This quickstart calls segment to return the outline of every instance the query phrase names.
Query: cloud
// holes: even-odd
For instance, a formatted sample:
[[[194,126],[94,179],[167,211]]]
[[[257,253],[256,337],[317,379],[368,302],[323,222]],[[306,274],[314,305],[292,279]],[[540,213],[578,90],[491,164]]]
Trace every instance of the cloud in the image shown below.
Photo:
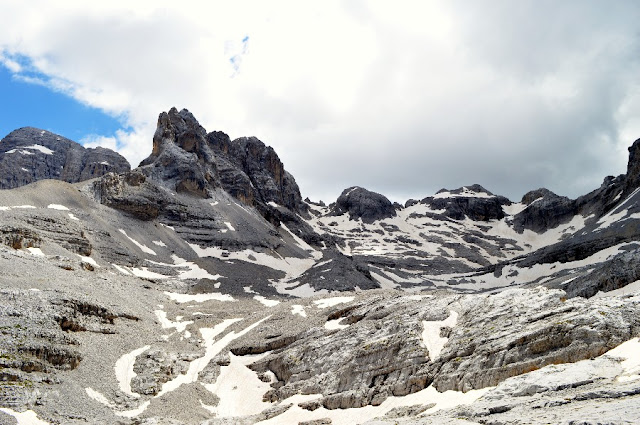
[[[358,184],[400,200],[429,195],[441,188],[479,183],[493,191],[518,199],[525,191],[543,186],[572,197],[597,187],[605,175],[624,172],[627,146],[640,134],[640,40],[635,27],[640,11],[636,2],[528,1],[430,1],[326,1],[312,4],[292,1],[187,2],[112,2],[65,1],[65,7],[45,1],[24,3],[8,0],[0,4],[0,14],[13,17],[0,28],[0,62],[19,78],[37,78],[49,87],[121,119],[124,128],[115,134],[86,139],[116,146],[134,165],[149,154],[157,114],[173,106],[189,108],[208,131],[222,130],[234,137],[253,134],[274,147],[301,187],[303,195],[333,201],[343,188]]]

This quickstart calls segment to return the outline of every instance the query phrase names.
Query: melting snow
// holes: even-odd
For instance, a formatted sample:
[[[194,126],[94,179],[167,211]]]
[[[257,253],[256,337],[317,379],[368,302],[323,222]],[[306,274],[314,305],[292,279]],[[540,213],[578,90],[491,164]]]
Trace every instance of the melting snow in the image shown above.
[[[307,317],[306,310],[305,312],[304,306],[296,304],[297,305],[293,305],[291,311],[292,315],[296,315],[297,314],[303,317]]]
[[[125,230],[121,229],[118,230],[133,243],[137,246],[144,252],[151,255],[156,255],[155,251],[149,248],[145,245],[141,244],[132,238],[128,236]]]
[[[619,381],[628,381],[640,379],[640,340],[636,337],[622,344],[606,353],[605,356],[610,357],[616,357],[624,359],[621,364],[624,372],[618,378]]]
[[[68,210],[70,209],[65,206],[57,204],[49,204],[47,208],[49,209],[53,209],[63,211],[70,211]]]
[[[42,257],[46,256],[45,255],[41,250],[40,248],[30,247],[28,248],[26,248],[28,252],[35,256]]]
[[[280,303],[280,301],[276,300],[270,300],[262,296],[258,295],[257,295],[253,297],[253,298],[262,304],[268,307],[272,307]]]
[[[345,319],[343,318],[338,318],[340,319],[330,320],[326,322],[325,321],[324,327],[328,330],[333,330],[346,328],[350,325],[346,324],[341,324],[340,322]]]
[[[196,302],[203,302],[212,300],[221,301],[236,301],[231,295],[227,294],[214,293],[198,294],[183,294],[167,292],[163,292],[171,299],[179,303]]]
[[[239,357],[229,352],[230,361],[229,365],[220,368],[220,374],[214,384],[205,384],[205,388],[219,397],[220,401],[212,410],[218,418],[245,416],[257,414],[273,406],[271,403],[262,401],[262,396],[271,388],[270,383],[261,381],[255,372],[251,370],[246,366],[264,357],[266,354]]]
[[[96,267],[99,267],[98,263],[92,258],[88,256],[77,255],[84,261]]]
[[[148,350],[151,346],[147,345],[124,355],[119,358],[114,367],[115,372],[121,391],[138,399],[139,394],[132,392],[130,382],[137,375],[134,371],[134,366],[137,356]]]
[[[154,241],[156,240],[152,241],[152,243],[158,246],[162,247],[166,247],[166,244],[164,242],[160,241]]]
[[[432,385],[421,391],[401,397],[390,396],[379,406],[368,406],[357,408],[328,410],[323,406],[311,412],[296,405],[301,401],[296,400],[292,407],[283,413],[270,419],[257,423],[263,425],[286,425],[325,418],[330,418],[333,425],[350,425],[362,423],[384,415],[393,409],[398,407],[430,404],[435,403],[436,405],[424,413],[432,413],[438,410],[451,408],[461,405],[471,404],[487,392],[490,388],[469,391],[465,393],[454,391],[438,392]],[[282,404],[291,402],[296,396],[283,400]]]
[[[313,301],[314,304],[316,304],[317,308],[322,309],[334,306],[343,303],[347,303],[353,301],[354,297],[337,297],[327,298],[319,300]]]
[[[224,222],[224,223],[230,231],[235,231],[235,229],[230,222]]]
[[[275,208],[279,208],[280,206],[276,203],[272,201],[269,201],[267,204]]]
[[[35,412],[31,410],[27,410],[23,412],[17,412],[9,408],[0,408],[0,410],[8,415],[13,416],[16,420],[18,425],[49,425],[49,423],[44,421],[40,420]]]
[[[181,321],[182,316],[177,316],[175,323],[167,318],[167,312],[160,310],[155,310],[154,312],[161,324],[162,328],[167,329],[175,328],[177,332],[181,333],[185,331],[187,326],[194,323],[193,321]]]
[[[79,221],[79,219],[72,213],[68,213],[69,218],[73,220]]]
[[[236,334],[233,330],[216,342],[214,338],[226,330],[228,327],[243,319],[239,318],[237,319],[229,319],[225,320],[213,328],[201,328],[200,332],[204,340],[204,345],[206,350],[203,356],[192,361],[186,373],[182,374],[170,381],[164,383],[161,390],[155,397],[160,397],[167,393],[172,391],[184,384],[192,383],[197,381],[199,373],[203,370],[216,355],[232,341],[240,337],[259,325],[262,321],[266,320],[266,318],[254,323]]]
[[[442,327],[453,327],[457,323],[458,313],[452,310],[448,318],[442,321],[423,321],[423,325],[424,329],[422,335],[423,341],[429,353],[429,357],[432,363],[438,357],[448,339],[440,336],[440,331]]]
[[[35,144],[30,146],[24,147],[22,148],[25,149],[36,150],[48,155],[52,155],[55,151],[52,150],[44,146],[37,144]]]

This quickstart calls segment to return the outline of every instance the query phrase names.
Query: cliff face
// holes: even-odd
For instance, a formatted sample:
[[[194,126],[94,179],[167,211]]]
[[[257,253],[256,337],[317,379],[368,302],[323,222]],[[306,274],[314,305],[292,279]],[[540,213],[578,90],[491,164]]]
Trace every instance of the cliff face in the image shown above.
[[[267,205],[274,203],[296,212],[305,212],[306,208],[295,180],[286,170],[275,151],[255,137],[242,137],[232,141],[226,133],[214,131],[208,134],[189,111],[173,108],[169,111],[160,114],[153,142],[152,154],[140,164],[152,178],[179,192],[186,192],[203,197],[209,197],[212,189],[222,188],[234,197],[247,205],[254,206],[264,214],[270,209]]]
[[[73,141],[47,131],[30,127],[25,127],[12,132],[0,141],[0,189],[9,189],[29,184],[39,180],[54,179],[73,183],[99,177],[109,172],[125,172],[130,170],[130,166],[126,159],[112,150],[100,147],[88,149]]]

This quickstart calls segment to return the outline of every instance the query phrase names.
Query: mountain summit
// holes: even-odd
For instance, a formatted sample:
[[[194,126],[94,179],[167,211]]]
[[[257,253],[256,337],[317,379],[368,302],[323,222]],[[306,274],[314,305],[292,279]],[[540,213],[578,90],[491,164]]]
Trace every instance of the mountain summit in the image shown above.
[[[91,179],[112,172],[119,173],[129,171],[130,166],[126,159],[114,151],[101,147],[87,149],[73,141],[48,131],[26,126],[12,132],[0,141],[0,189],[8,189],[21,186],[45,179],[55,179],[73,183]]]

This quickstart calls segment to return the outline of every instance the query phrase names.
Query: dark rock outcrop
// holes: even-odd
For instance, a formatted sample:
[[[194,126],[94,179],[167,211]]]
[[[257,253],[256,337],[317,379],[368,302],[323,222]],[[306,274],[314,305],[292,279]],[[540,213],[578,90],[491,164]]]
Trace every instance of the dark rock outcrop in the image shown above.
[[[502,208],[503,205],[509,205],[512,203],[505,197],[495,195],[477,184],[466,187],[462,187],[454,190],[441,189],[435,196],[424,198],[421,203],[429,205],[432,209],[439,210],[445,210],[444,215],[455,220],[462,220],[467,217],[473,220],[480,221],[499,220],[504,218],[505,214]]]
[[[215,131],[208,134],[189,111],[172,108],[168,113],[164,112],[159,115],[157,130],[154,136],[152,154],[139,165],[150,178],[177,192],[183,192],[202,197],[209,197],[214,189],[221,188],[245,204],[256,207],[267,219],[272,208],[271,203],[278,204],[296,212],[305,214],[307,209],[301,197],[299,189],[294,179],[286,170],[273,148],[267,146],[255,137],[244,137],[231,141],[227,134]]]
[[[526,229],[540,233],[570,220],[577,212],[575,202],[567,197],[560,196],[545,188],[542,188],[528,192],[524,195],[521,202],[528,206],[524,210],[517,214],[514,218],[513,224],[516,231],[521,232]]]
[[[124,172],[130,170],[130,166],[126,159],[112,150],[100,147],[88,149],[73,141],[47,131],[29,127],[25,127],[12,132],[0,141],[0,189],[9,189],[29,184],[39,180],[48,179],[55,179],[73,183],[99,177],[109,172]]]
[[[351,220],[361,219],[365,223],[371,223],[375,221],[396,216],[396,211],[394,205],[384,196],[360,187],[351,187],[344,190],[337,200],[332,210],[334,215],[341,215],[348,212]]]

